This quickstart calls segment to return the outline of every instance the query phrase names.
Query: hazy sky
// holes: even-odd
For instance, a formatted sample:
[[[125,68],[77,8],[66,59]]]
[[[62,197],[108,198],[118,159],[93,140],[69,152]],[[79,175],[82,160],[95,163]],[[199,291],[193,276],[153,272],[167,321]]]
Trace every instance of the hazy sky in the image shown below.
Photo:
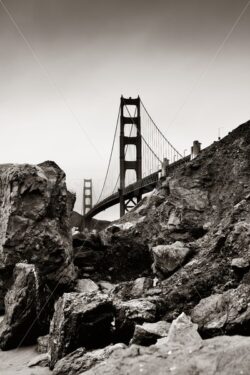
[[[228,35],[239,15],[247,4],[247,0],[94,0],[0,0],[5,4],[33,49],[32,53],[0,4],[0,123],[1,135],[0,162],[37,163],[49,159],[56,161],[66,172],[69,188],[81,194],[81,179],[93,177],[97,194],[104,176],[112,140],[118,109],[120,96],[141,96],[154,120],[178,150],[189,149],[193,140],[198,138],[205,147],[218,137],[218,127],[224,135],[239,124],[248,120],[250,116],[250,5],[233,31]],[[76,206],[80,210],[80,195]]]

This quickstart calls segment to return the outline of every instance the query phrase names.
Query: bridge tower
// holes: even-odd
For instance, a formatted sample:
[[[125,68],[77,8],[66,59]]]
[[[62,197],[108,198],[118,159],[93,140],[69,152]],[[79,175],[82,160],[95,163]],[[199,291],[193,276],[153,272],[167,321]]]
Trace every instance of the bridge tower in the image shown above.
[[[92,201],[93,203],[92,196],[92,179],[84,179],[83,192],[83,217],[92,207]]]
[[[123,216],[129,209],[134,207],[141,199],[141,194],[139,193],[135,196],[125,198],[124,193],[125,189],[126,173],[127,170],[134,170],[136,174],[137,181],[142,178],[142,153],[141,130],[140,103],[140,97],[134,99],[130,98],[124,98],[122,95],[121,99],[120,108],[121,112],[120,117],[120,187],[119,191],[120,197],[120,216]],[[126,147],[130,145],[135,145],[136,149],[136,160],[130,161],[126,160]],[[136,135],[130,136],[125,135],[125,127],[128,123],[136,127]],[[134,117],[125,114],[124,108],[128,106],[132,106],[131,105],[136,107],[136,111]]]

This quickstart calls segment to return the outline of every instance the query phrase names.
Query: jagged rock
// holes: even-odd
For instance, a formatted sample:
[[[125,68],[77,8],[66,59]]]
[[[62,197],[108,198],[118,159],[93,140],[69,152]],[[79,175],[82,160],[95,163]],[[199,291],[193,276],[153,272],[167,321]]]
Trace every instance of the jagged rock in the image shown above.
[[[154,374],[161,375],[171,374],[182,375],[194,375],[198,374],[211,375],[221,375],[250,374],[250,360],[249,356],[250,344],[250,338],[238,336],[221,336],[202,341],[202,345],[199,348],[189,345],[189,339],[187,335],[184,346],[173,346],[165,343],[161,345],[154,345],[148,348],[140,347],[133,345],[130,348],[119,351],[119,356],[112,355],[106,360],[79,375],[136,375],[141,374],[150,375]]]
[[[100,290],[97,284],[90,279],[80,279],[76,281],[75,291],[79,293],[87,293],[91,292],[98,291]]]
[[[221,294],[214,294],[200,301],[198,305],[194,308],[191,315],[192,321],[198,324],[200,332],[205,336],[212,336],[216,334],[227,333],[250,334],[250,285],[242,284],[236,289],[231,289]]]
[[[150,375],[154,374],[161,375],[169,374],[188,375],[200,374],[213,375],[224,375],[249,374],[250,370],[250,359],[248,354],[250,349],[250,338],[238,336],[221,336],[206,340],[202,340],[197,331],[197,325],[193,324],[185,314],[181,314],[172,324],[167,338],[160,339],[156,344],[146,348],[133,345],[126,349],[120,350],[118,355],[113,354],[107,360],[98,364],[80,375],[136,375],[142,373],[146,375]]]
[[[51,360],[50,367],[53,368],[56,362],[67,354],[75,350],[80,347],[84,347],[88,349],[98,348],[107,345],[111,342],[111,323],[113,319],[113,306],[108,296],[99,292],[94,292],[90,293],[65,293],[57,302],[55,306],[55,312],[50,327],[49,348],[49,352],[51,356]]]
[[[241,258],[235,258],[233,259],[232,260],[231,265],[232,267],[240,270],[249,268],[249,261],[247,259]]]
[[[103,293],[108,293],[112,291],[112,290],[115,286],[115,284],[113,284],[107,281],[99,281],[98,284],[100,288]]]
[[[3,282],[0,298],[2,302],[8,286],[7,282],[11,277],[13,269],[16,263],[25,262],[36,265],[38,272],[52,291],[57,284],[57,289],[54,294],[55,296],[60,288],[64,288],[71,284],[74,277],[74,269],[72,261],[72,241],[70,227],[70,218],[74,197],[67,192],[64,172],[53,162],[48,161],[38,165],[22,164],[24,165],[10,164],[0,165],[0,270],[0,276]],[[3,269],[8,275],[3,275]]]
[[[4,350],[10,349],[22,344],[33,343],[39,335],[43,334],[46,326],[43,321],[43,311],[41,311],[43,305],[45,301],[41,295],[41,291],[36,270],[34,265],[20,263],[16,265],[14,275],[15,281],[11,288],[5,296],[5,315],[3,320],[0,324],[0,347]]]
[[[170,245],[159,245],[152,248],[152,250],[154,261],[153,267],[155,268],[156,272],[159,271],[166,277],[182,265],[190,254],[191,250],[187,247],[181,241],[177,241]]]
[[[37,366],[44,367],[49,367],[50,357],[48,353],[44,353],[42,354],[41,354],[32,359],[28,364],[28,367],[33,367]]]
[[[116,298],[124,300],[130,299],[134,299],[142,297],[146,294],[147,291],[153,287],[153,279],[148,277],[141,277],[132,281],[124,282],[118,284],[114,287],[112,291],[112,295]]]
[[[188,341],[189,351],[202,347],[202,340],[200,336],[197,331],[198,327],[198,324],[194,324],[188,316],[184,312],[173,321],[171,325],[168,333],[167,338],[162,340],[162,344],[166,343],[173,346],[179,346],[184,347],[187,343],[187,337]],[[158,345],[160,344],[158,341]]]
[[[130,344],[135,344],[139,345],[148,346],[156,343],[157,339],[167,336],[169,331],[170,325],[171,324],[165,321],[159,321],[155,323],[144,323],[141,325],[136,325],[135,328],[133,337],[130,342]]]
[[[48,345],[49,335],[44,335],[46,336],[41,336],[37,338],[37,352],[43,354],[48,352]]]
[[[151,322],[155,321],[156,317],[157,309],[155,304],[147,299],[140,298],[142,299],[135,299],[127,301],[115,301],[115,318],[116,334],[119,340],[127,344],[128,344],[133,335],[135,324],[141,324],[144,322]]]
[[[88,370],[97,364],[107,359],[113,352],[119,351],[126,348],[126,345],[119,343],[114,345],[108,346],[104,348],[91,351],[87,352],[84,348],[80,348],[73,352],[69,354],[57,362],[53,371],[53,375],[77,375],[84,371]]]

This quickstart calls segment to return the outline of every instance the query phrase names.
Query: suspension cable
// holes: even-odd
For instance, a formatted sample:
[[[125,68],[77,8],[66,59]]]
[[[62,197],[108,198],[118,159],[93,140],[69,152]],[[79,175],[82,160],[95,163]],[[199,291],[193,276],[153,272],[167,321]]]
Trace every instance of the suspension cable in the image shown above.
[[[141,99],[140,97],[140,101],[145,111],[153,124],[157,129],[158,131],[165,140],[169,145],[169,146],[173,148],[176,153],[182,158],[183,157],[178,151],[169,141],[158,127],[147,110],[144,104]]]
[[[112,145],[111,151],[110,153],[108,165],[104,181],[101,192],[97,201],[98,204],[100,200],[107,180],[109,170],[111,163],[112,156],[114,148],[116,136],[119,122],[120,114],[121,110],[121,106],[119,106],[119,109],[116,124],[113,140]]]

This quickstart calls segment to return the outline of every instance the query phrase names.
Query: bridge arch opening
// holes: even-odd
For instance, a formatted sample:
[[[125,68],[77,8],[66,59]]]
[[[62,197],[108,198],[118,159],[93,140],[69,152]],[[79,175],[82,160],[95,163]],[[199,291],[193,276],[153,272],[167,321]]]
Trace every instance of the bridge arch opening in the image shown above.
[[[137,151],[136,146],[132,144],[130,144],[125,146],[125,160],[128,161],[136,161]]]
[[[127,117],[137,117],[138,113],[138,109],[136,105],[131,105],[133,104],[127,105],[129,104],[125,105],[124,110],[124,116]]]
[[[137,177],[136,172],[135,170],[130,169],[126,171],[125,180],[125,186],[127,186],[131,184],[136,182],[137,181]]]
[[[127,137],[136,137],[137,135],[137,127],[133,124],[125,124],[124,129],[124,136]]]

